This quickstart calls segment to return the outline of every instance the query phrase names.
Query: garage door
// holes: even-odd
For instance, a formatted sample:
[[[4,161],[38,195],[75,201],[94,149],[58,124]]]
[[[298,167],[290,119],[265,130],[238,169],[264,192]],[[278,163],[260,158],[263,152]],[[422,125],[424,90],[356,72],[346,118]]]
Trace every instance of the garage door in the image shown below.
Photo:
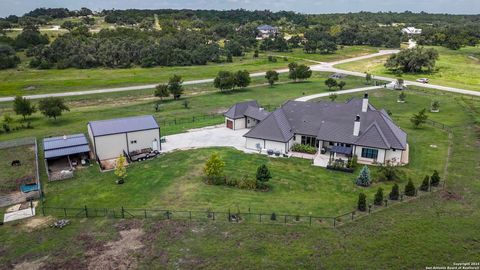
[[[233,129],[233,121],[231,120],[227,120],[226,124],[227,126],[227,128],[232,129]]]

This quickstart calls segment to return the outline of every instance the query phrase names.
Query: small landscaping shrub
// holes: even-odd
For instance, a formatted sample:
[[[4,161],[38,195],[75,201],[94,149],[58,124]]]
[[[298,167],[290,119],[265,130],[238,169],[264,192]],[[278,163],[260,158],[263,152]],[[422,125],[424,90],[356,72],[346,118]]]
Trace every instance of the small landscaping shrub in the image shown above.
[[[404,191],[405,195],[410,196],[415,196],[415,187],[411,179],[409,179],[409,180],[406,186],[405,185],[405,189]]]
[[[440,178],[439,174],[437,170],[434,170],[434,171],[431,177],[431,185],[434,186],[438,186],[440,182]]]
[[[389,194],[389,199],[392,200],[398,200],[400,195],[399,192],[399,188],[398,184],[395,183],[392,188],[391,192]]]
[[[317,150],[315,147],[308,145],[298,144],[296,144],[292,147],[292,151],[297,152],[312,154],[314,154],[318,151]]]
[[[270,172],[268,168],[265,164],[263,164],[257,168],[256,178],[258,182],[258,187],[261,188],[265,188],[266,186],[266,182],[268,182],[272,177]]]
[[[299,215],[295,215],[295,218],[294,216],[295,221],[298,221],[296,222],[300,221],[300,216]]]
[[[389,162],[388,161],[386,165],[382,165],[379,170],[381,174],[379,178],[380,182],[382,180],[386,180],[390,181],[395,180],[398,178],[397,175],[397,168],[394,166]]]
[[[366,201],[366,195],[364,193],[360,193],[359,195],[357,208],[358,208],[359,211],[366,211],[367,206]]]
[[[350,168],[355,169],[357,167],[358,163],[358,159],[357,155],[353,155],[351,159],[349,160],[347,164],[347,168]]]
[[[271,62],[277,62],[277,58],[271,55],[268,56],[268,61]]]
[[[367,166],[365,165],[362,169],[359,175],[356,180],[356,183],[357,185],[366,187],[370,186],[371,182],[370,172]]]
[[[246,175],[245,176],[244,175],[240,181],[238,181],[237,187],[241,189],[254,190],[257,188],[257,184],[256,180]]]
[[[374,197],[374,204],[376,205],[380,205],[380,207],[383,203],[383,190],[382,188],[378,188],[377,192]]]
[[[430,182],[429,184],[430,177],[427,175],[426,175],[420,187],[420,190],[424,191],[428,191],[429,190],[429,186]]]
[[[276,221],[277,219],[276,214],[277,213],[273,212],[270,217],[271,222],[272,221]]]

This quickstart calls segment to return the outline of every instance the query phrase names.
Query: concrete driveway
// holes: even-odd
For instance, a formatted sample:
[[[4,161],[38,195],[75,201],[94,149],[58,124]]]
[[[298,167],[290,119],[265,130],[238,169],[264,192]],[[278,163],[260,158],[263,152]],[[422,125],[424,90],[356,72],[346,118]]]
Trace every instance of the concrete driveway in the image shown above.
[[[162,153],[170,152],[176,150],[184,150],[196,148],[219,147],[233,147],[237,149],[248,153],[255,151],[245,149],[245,145],[246,139],[242,136],[249,131],[248,129],[234,130],[229,129],[222,125],[220,126],[214,126],[191,130],[185,133],[177,134],[166,136],[166,142],[162,144]]]

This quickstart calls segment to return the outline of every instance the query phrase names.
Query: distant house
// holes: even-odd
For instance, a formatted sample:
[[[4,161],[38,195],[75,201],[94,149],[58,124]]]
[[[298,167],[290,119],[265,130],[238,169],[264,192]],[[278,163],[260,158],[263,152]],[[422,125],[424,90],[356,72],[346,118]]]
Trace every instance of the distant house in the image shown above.
[[[144,153],[157,153],[161,150],[160,135],[160,128],[155,119],[152,115],[141,116],[106,120],[96,121],[92,121],[88,123],[88,132],[95,156],[100,161],[114,159],[118,158],[122,154],[126,155],[129,160],[132,156]]]
[[[257,27],[257,29],[259,33],[257,37],[257,39],[263,39],[275,37],[279,32],[279,28],[268,25],[261,25]]]
[[[422,33],[422,29],[420,29],[413,27],[407,27],[402,29],[402,33],[409,35],[420,35]]]
[[[316,156],[323,155],[335,159],[344,157],[347,159],[355,154],[358,158],[359,163],[370,164],[377,163],[384,164],[388,162],[398,165],[408,163],[408,153],[407,134],[395,124],[385,110],[378,110],[371,105],[368,100],[368,93],[361,99],[352,99],[344,103],[326,102],[311,102],[289,101],[273,112],[269,114],[255,125],[244,135],[247,149],[272,151],[284,154],[291,152],[292,147],[296,144],[308,145],[317,149]],[[227,127],[229,119],[235,114],[226,114]],[[240,112],[246,111],[245,105],[240,105]],[[239,122],[239,126],[243,126],[244,122]]]
[[[261,121],[265,119],[270,113],[263,109],[258,105],[257,101],[248,101],[235,104],[224,114],[225,118],[225,123],[227,128],[235,130],[254,127]]]

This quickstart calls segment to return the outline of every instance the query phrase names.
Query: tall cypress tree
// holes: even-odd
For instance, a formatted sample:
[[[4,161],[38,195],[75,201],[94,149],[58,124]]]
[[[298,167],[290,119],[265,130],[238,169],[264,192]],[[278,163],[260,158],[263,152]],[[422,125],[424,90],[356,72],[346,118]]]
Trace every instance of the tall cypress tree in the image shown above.
[[[366,199],[366,195],[364,193],[360,193],[359,195],[357,208],[358,208],[359,211],[366,211],[367,206]]]

